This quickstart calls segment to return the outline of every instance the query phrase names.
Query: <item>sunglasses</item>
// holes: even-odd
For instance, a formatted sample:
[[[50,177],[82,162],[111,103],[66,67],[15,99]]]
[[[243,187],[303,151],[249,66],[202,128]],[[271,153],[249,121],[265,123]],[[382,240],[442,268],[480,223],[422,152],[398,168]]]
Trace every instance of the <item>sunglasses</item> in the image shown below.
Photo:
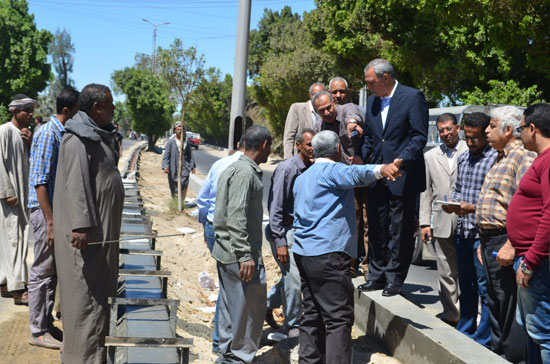
[[[516,132],[521,133],[523,129],[529,126],[531,124],[524,124],[526,125],[522,125],[516,128],[515,129]]]

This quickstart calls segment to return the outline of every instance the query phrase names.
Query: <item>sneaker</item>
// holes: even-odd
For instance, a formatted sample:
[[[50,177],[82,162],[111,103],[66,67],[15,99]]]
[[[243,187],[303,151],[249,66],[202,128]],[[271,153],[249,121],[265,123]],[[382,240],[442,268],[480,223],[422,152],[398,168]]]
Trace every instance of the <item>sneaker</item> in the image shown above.
[[[268,334],[267,339],[271,341],[279,342],[282,340],[286,339],[288,336],[285,334],[281,332],[273,332]]]
[[[31,335],[28,342],[30,345],[51,349],[60,350],[61,348],[61,342],[57,340],[48,332],[47,332],[41,336],[37,337]]]
[[[17,291],[12,292],[12,296],[14,300],[14,304],[17,305],[27,305],[28,307],[28,292],[25,288],[25,290]]]

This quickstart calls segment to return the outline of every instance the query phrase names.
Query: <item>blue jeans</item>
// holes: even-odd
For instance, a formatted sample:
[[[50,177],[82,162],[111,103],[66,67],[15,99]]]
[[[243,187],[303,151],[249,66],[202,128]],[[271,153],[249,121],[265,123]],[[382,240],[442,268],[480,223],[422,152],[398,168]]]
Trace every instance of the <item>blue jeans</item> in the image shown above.
[[[203,224],[204,232],[204,238],[207,244],[209,250],[211,253],[215,242],[214,230],[212,222],[207,221]],[[216,307],[215,314],[213,320],[214,330],[212,335],[213,345],[213,351],[219,351],[218,323],[218,306],[216,303]]]
[[[516,319],[520,325],[526,328],[528,335],[528,342],[527,347],[529,364],[550,363],[550,275],[548,258],[544,258],[533,274],[528,283],[528,288],[518,287],[518,300],[516,314]],[[517,260],[514,265],[514,269],[517,271],[520,264],[521,260]]]
[[[477,256],[477,249],[480,244],[480,239],[470,238],[463,238],[457,236],[455,241],[458,267],[460,294],[459,298],[460,310],[460,318],[455,328],[480,344],[489,348],[491,339],[490,317],[486,299],[487,293],[487,278],[483,267]],[[481,300],[482,310],[479,325],[477,325],[478,306],[479,300]]]
[[[269,291],[267,297],[267,309],[279,308],[282,304],[285,318],[284,327],[287,330],[300,325],[301,305],[301,285],[300,274],[295,262],[294,255],[291,251],[294,241],[294,230],[289,227],[286,231],[287,243],[289,254],[289,264],[283,265],[278,261],[275,242],[271,238],[271,232],[268,225],[266,228],[265,235],[270,244],[272,253],[281,271],[282,277]]]

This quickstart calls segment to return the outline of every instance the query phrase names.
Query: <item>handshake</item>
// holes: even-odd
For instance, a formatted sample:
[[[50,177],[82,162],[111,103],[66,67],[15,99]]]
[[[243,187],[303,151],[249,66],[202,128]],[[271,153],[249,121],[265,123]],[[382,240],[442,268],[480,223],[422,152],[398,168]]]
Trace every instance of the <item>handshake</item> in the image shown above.
[[[395,181],[396,178],[402,176],[401,172],[398,170],[401,168],[403,161],[402,159],[396,159],[391,163],[382,165],[381,169],[380,170],[381,175],[387,179],[388,180]]]

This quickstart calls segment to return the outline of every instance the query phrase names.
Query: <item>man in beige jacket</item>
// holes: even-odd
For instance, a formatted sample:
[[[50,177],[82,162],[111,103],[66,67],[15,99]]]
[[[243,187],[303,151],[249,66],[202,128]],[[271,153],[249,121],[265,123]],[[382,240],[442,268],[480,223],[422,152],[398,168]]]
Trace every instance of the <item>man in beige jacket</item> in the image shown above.
[[[456,252],[454,241],[454,232],[457,222],[457,215],[445,213],[435,201],[440,200],[450,199],[452,187],[456,179],[457,160],[459,155],[468,150],[466,143],[459,139],[459,126],[456,118],[453,114],[445,113],[438,118],[436,124],[440,137],[443,142],[440,146],[432,149],[424,154],[426,170],[426,189],[420,196],[420,206],[419,221],[421,229],[421,236],[424,243],[428,243],[433,235],[434,240],[439,280],[438,284],[440,300],[443,306],[443,312],[437,316],[445,322],[455,326],[459,319],[458,288],[458,274]],[[433,214],[433,229],[430,227]]]
[[[314,129],[317,117],[317,115],[314,109],[311,101],[316,93],[325,90],[324,84],[317,82],[311,85],[309,89],[310,99],[306,102],[301,102],[292,104],[289,110],[285,124],[283,139],[284,153],[284,159],[288,159],[296,154],[296,137],[305,129]]]

